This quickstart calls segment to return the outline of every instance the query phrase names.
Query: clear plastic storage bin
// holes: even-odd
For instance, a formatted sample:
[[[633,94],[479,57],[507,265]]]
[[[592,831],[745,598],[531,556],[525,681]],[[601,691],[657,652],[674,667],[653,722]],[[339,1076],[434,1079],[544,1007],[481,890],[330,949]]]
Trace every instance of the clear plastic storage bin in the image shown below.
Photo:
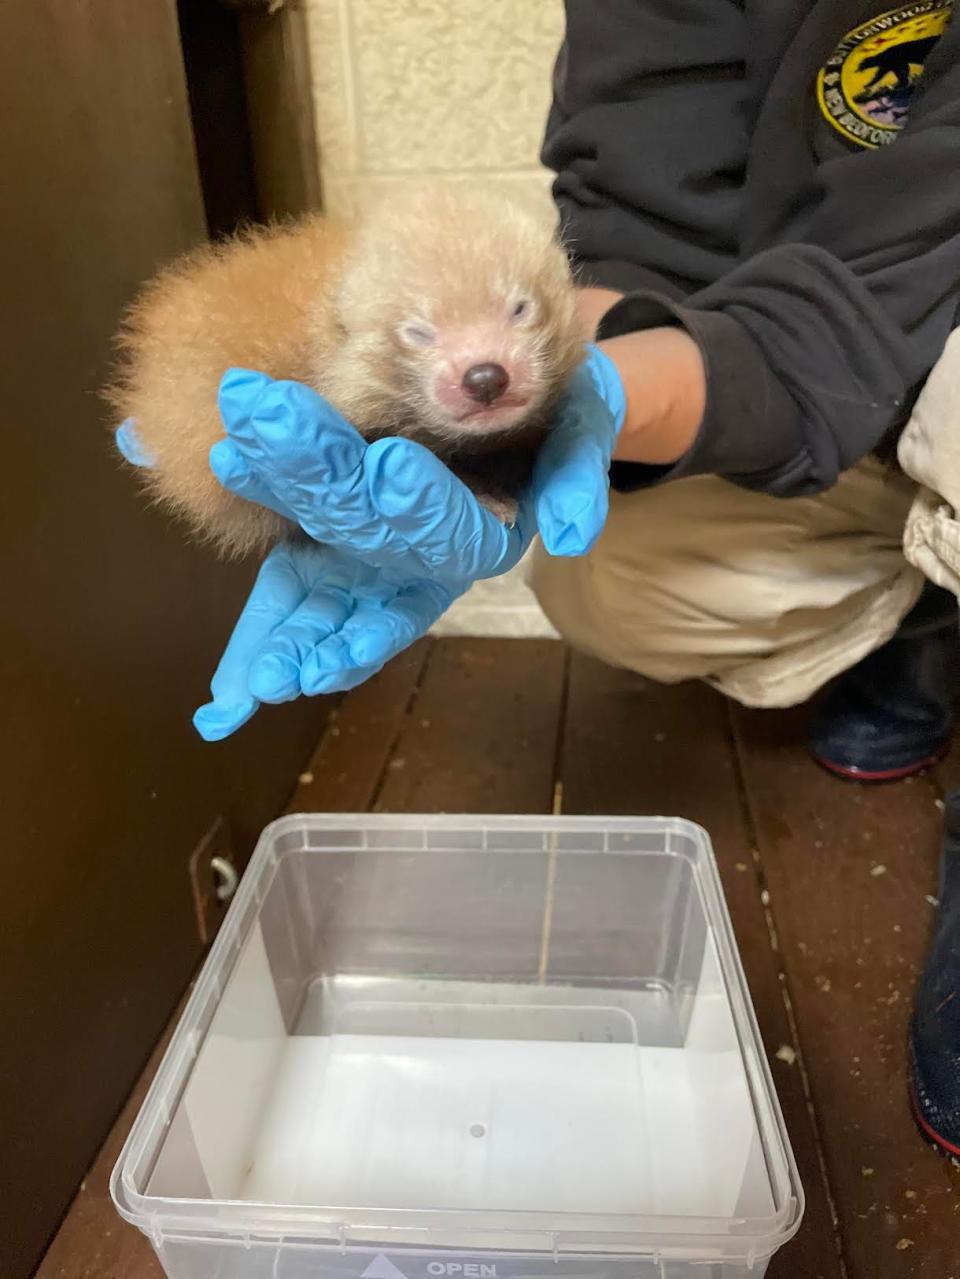
[[[680,820],[489,817],[296,816],[277,821],[265,831],[114,1172],[111,1190],[120,1213],[148,1235],[170,1279],[684,1279],[729,1279],[762,1275],[770,1255],[794,1234],[802,1214],[802,1191],[752,1013],[708,838],[700,828]]]

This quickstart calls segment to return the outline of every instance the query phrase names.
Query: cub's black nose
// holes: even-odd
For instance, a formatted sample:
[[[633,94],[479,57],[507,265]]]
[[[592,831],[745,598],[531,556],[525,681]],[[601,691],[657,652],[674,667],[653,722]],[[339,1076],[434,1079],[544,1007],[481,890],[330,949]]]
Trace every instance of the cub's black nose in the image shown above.
[[[463,390],[473,399],[484,404],[490,404],[502,395],[509,385],[509,375],[504,367],[496,363],[483,363],[470,367],[464,375],[462,381]]]

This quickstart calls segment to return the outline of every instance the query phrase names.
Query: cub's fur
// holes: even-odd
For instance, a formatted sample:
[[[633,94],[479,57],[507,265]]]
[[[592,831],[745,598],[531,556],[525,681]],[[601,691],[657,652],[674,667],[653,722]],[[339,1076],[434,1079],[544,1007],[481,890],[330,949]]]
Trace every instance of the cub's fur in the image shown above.
[[[225,492],[209,470],[209,449],[225,433],[217,409],[217,388],[227,368],[241,367],[308,384],[326,397],[367,439],[400,434],[415,438],[435,451],[501,513],[525,478],[558,396],[583,354],[568,259],[549,228],[494,196],[440,189],[385,203],[357,226],[342,226],[315,216],[288,227],[249,231],[223,244],[204,247],[173,264],[146,286],[126,317],[119,335],[119,370],[107,397],[118,415],[135,421],[137,435],[155,465],[141,474],[150,493],[185,519],[195,532],[233,555],[262,550],[289,529],[279,516]],[[509,379],[508,390],[495,402],[478,404],[467,398],[465,372],[494,362]]]

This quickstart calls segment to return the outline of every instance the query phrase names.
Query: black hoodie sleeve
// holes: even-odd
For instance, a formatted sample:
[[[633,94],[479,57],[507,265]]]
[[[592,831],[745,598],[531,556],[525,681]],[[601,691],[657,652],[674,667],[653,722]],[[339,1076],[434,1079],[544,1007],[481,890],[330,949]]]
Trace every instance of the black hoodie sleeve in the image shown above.
[[[543,150],[544,163],[557,174],[553,192],[583,281],[626,290],[643,281],[661,284],[679,298],[698,281],[716,279],[737,261],[741,192],[748,149],[747,94],[743,56],[744,22],[739,0],[565,0],[566,35],[555,66],[552,103]]]
[[[656,271],[717,281],[680,301],[672,288],[642,287],[619,302],[604,320],[605,337],[671,322],[683,326],[699,343],[707,373],[707,411],[692,448],[672,467],[617,466],[616,485],[629,488],[682,476],[713,473],[749,487],[788,497],[821,491],[876,446],[901,417],[937,359],[955,322],[960,281],[960,21],[954,21],[930,56],[905,129],[891,146],[838,153],[820,164],[806,206],[787,239],[717,273],[700,272],[691,253],[728,253],[705,212],[732,196],[737,153],[746,151],[743,79],[737,77],[739,51],[748,38],[740,5],[730,0],[671,0],[668,6],[625,0],[567,0],[567,38],[558,63],[544,159],[558,173],[554,194],[586,281],[635,288],[617,262],[644,263]],[[666,34],[673,65],[650,71],[648,49]],[[692,118],[719,131],[706,148]],[[666,109],[670,94],[688,100],[686,114]],[[649,25],[663,12],[671,15],[669,33]],[[661,185],[653,185],[648,169],[658,170]],[[704,191],[702,207],[687,197]],[[668,203],[672,182],[676,211]]]

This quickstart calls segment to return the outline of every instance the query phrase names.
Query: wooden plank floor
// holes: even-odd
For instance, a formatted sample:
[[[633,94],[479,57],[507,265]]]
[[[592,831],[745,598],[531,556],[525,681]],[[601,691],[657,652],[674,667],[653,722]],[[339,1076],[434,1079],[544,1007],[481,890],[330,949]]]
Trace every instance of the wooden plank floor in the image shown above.
[[[552,642],[442,640],[421,643],[367,686],[348,696],[334,715],[294,798],[293,810],[474,811],[673,814],[697,820],[710,831],[764,1040],[805,1186],[808,1210],[800,1234],[773,1260],[769,1279],[960,1279],[960,1173],[920,1141],[907,1108],[904,1049],[911,994],[932,919],[942,786],[960,781],[960,752],[931,777],[871,790],[842,785],[819,772],[804,755],[801,715],[742,712],[699,685],[664,689],[576,656]],[[107,1177],[155,1062],[116,1124],[38,1272],[38,1279],[159,1279],[160,1271],[145,1240],[116,1217],[107,1197]]]

